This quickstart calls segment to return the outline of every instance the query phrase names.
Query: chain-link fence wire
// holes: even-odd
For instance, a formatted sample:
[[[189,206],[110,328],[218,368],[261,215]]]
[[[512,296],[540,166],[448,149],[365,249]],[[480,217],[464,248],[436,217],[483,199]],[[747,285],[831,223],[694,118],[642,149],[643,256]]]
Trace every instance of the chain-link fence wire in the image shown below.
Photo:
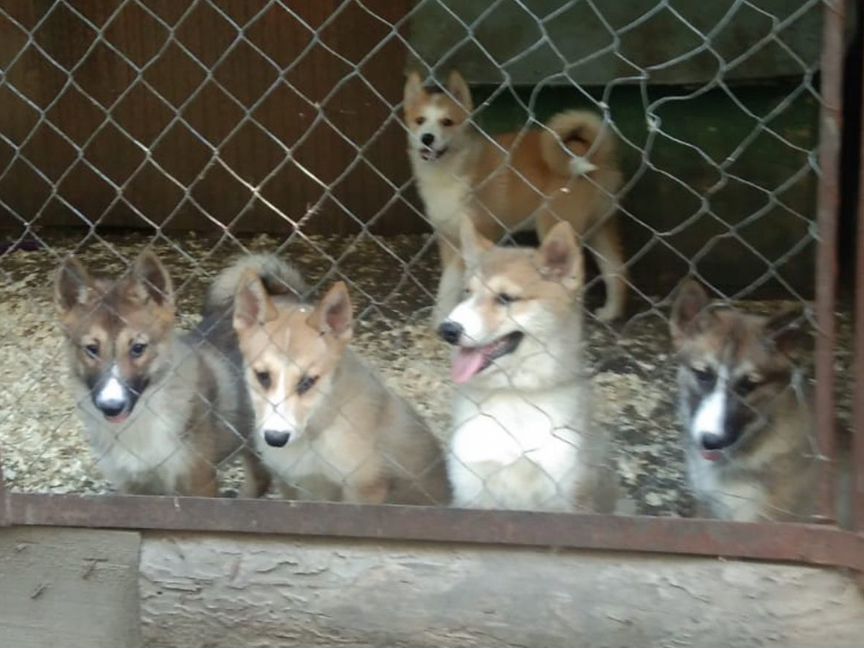
[[[211,1],[166,4],[130,0],[97,6],[84,3],[0,4],[3,41],[0,101],[5,115],[0,201],[10,238],[4,256],[4,348],[9,358],[3,420],[5,470],[13,485],[30,490],[104,490],[105,456],[124,442],[125,427],[116,428],[116,443],[87,452],[62,378],[66,370],[51,296],[51,270],[71,252],[91,269],[119,276],[147,245],[157,251],[173,279],[182,325],[194,325],[206,287],[237,253],[272,251],[297,264],[312,284],[310,310],[336,279],[346,281],[354,308],[355,347],[427,421],[450,453],[451,400],[465,397],[447,378],[448,348],[431,333],[428,320],[440,271],[432,237],[417,233],[417,223],[429,223],[428,206],[413,197],[401,103],[406,65],[445,86],[449,70],[460,67],[472,87],[479,141],[506,152],[488,133],[510,129],[521,142],[560,108],[589,107],[617,140],[624,183],[614,193],[615,216],[625,234],[631,313],[621,325],[600,324],[591,315],[599,281],[589,278],[584,379],[598,413],[587,436],[612,436],[613,452],[604,461],[644,512],[690,512],[684,455],[676,412],[675,362],[668,349],[670,289],[688,274],[697,277],[719,297],[776,296],[803,304],[811,293],[815,157],[820,3],[727,2],[702,11],[677,2],[645,2],[622,8],[595,1],[553,3],[394,3],[334,2],[312,9],[274,1],[234,5]],[[182,455],[210,465],[217,456],[191,432],[149,463],[162,468]],[[751,410],[748,420],[776,422],[776,408],[755,390],[755,405],[729,390],[725,408]],[[163,401],[145,398],[141,395],[153,428],[168,429],[182,392],[171,392]],[[511,435],[524,423],[483,413],[491,443],[525,445]],[[788,401],[789,390],[801,393],[797,371],[782,373],[782,406],[807,416],[806,395]],[[505,319],[538,346],[551,346],[513,313]],[[356,425],[335,391],[327,404],[349,429]],[[215,418],[212,396],[195,392],[187,399]],[[500,164],[525,183],[535,184],[518,163],[507,157]],[[333,476],[332,457],[318,457],[319,477]],[[768,315],[780,306],[754,301],[745,308]],[[532,420],[557,441],[559,422]],[[759,484],[727,495],[752,502]],[[105,228],[111,224],[146,228],[122,235]],[[157,446],[149,443],[144,450],[124,449],[132,462]],[[183,350],[200,363],[201,340]],[[297,457],[284,465],[290,475],[304,469]],[[589,173],[575,180],[603,192]],[[752,357],[749,378],[764,379]],[[281,398],[258,405],[276,412]],[[730,34],[744,25],[746,36],[736,41]],[[483,289],[501,292],[488,276]],[[556,491],[570,476],[551,479]],[[542,405],[527,406],[549,420]],[[249,231],[288,232],[253,237]],[[239,490],[238,475],[226,479]]]

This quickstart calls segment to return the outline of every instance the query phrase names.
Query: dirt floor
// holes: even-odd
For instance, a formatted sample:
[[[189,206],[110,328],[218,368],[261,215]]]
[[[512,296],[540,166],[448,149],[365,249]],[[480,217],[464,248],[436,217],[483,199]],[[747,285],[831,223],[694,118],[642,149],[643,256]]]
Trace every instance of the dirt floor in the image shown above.
[[[0,251],[0,447],[5,477],[13,490],[98,493],[110,490],[89,452],[65,384],[66,361],[51,299],[53,272],[60,259],[73,250],[91,270],[109,273],[121,270],[146,245],[151,244],[169,268],[176,283],[183,326],[194,326],[204,290],[212,276],[237,254],[248,251],[278,251],[300,267],[309,281],[321,288],[340,278],[348,281],[360,320],[354,343],[359,352],[382,373],[389,384],[413,403],[442,437],[447,433],[452,387],[448,379],[449,351],[430,331],[428,321],[437,272],[437,258],[428,236],[344,239],[296,236],[287,242],[264,236],[246,239],[203,237],[189,233],[173,234],[170,240],[133,233],[83,237],[82,233],[42,233],[43,248]],[[615,460],[620,478],[642,514],[689,515],[692,506],[684,484],[674,408],[674,366],[670,355],[664,306],[634,315],[625,323],[611,329],[588,318],[588,354],[595,393],[596,423],[608,429],[615,440]],[[839,370],[846,373],[851,359],[849,315],[840,313]],[[848,422],[848,382],[840,375],[840,424]],[[780,303],[752,302],[744,306],[762,313],[778,308]],[[226,484],[236,486],[237,467],[227,469]]]

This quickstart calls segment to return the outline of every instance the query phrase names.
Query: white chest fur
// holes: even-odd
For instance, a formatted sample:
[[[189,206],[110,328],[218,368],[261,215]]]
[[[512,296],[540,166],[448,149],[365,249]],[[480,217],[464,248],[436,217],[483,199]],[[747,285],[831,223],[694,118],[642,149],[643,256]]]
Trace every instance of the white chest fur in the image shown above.
[[[471,196],[471,189],[468,179],[460,170],[464,162],[462,158],[463,154],[455,154],[447,163],[439,162],[429,163],[421,159],[413,150],[410,155],[419,191],[426,209],[426,214],[435,229],[458,241],[460,225],[469,208]]]
[[[297,490],[299,498],[317,500],[339,498],[341,490],[351,476],[363,461],[364,457],[348,456],[343,449],[346,444],[339,439],[344,432],[337,424],[314,436],[307,434],[280,448],[267,445],[263,440],[260,433],[255,435],[257,449],[265,465],[282,484]]]
[[[454,489],[454,503],[459,506],[568,509],[572,504],[572,496],[579,477],[578,454],[583,441],[579,407],[581,400],[579,390],[567,389],[527,395],[514,391],[503,391],[483,396],[468,393],[457,398],[454,407],[454,434],[451,440],[448,458],[448,469]]]
[[[759,482],[728,477],[717,463],[709,461],[695,453],[691,453],[688,457],[690,483],[697,498],[706,505],[715,517],[736,521],[758,521],[766,519],[767,493]]]
[[[160,390],[141,399],[129,419],[121,424],[110,424],[94,406],[86,394],[78,400],[83,421],[94,451],[94,459],[98,468],[116,486],[122,489],[136,485],[148,484],[159,485],[158,490],[173,491],[188,470],[191,451],[183,439],[188,417],[188,408],[180,395],[174,394],[176,401]]]
[[[578,437],[572,427],[573,419],[571,408],[546,397],[523,396],[515,392],[504,392],[485,399],[477,405],[469,398],[459,398],[454,416],[455,431],[452,443],[453,450],[464,462],[475,463],[489,461],[504,465],[511,463],[526,455],[546,465],[556,473],[560,472],[559,464],[567,464],[570,459],[566,455],[575,453],[578,443]]]

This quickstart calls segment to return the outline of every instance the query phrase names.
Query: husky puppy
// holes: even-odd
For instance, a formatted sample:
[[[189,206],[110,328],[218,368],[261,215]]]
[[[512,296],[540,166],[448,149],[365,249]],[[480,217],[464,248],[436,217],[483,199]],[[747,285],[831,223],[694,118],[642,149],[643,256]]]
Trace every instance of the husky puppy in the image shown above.
[[[71,372],[71,389],[99,468],[120,492],[136,494],[216,496],[217,492],[216,465],[240,449],[251,428],[252,418],[244,388],[220,353],[211,348],[201,333],[182,334],[177,331],[174,293],[171,278],[157,257],[149,251],[138,256],[129,274],[115,279],[93,278],[77,260],[71,257],[61,265],[55,283],[55,300],[66,339]],[[251,469],[246,487],[254,492],[255,469]]]
[[[804,318],[799,310],[784,311],[772,317],[749,315],[721,303],[712,303],[704,289],[694,281],[685,282],[672,308],[670,323],[672,341],[678,356],[679,409],[690,484],[698,502],[701,515],[736,521],[801,520],[815,513],[819,471],[811,398],[796,360],[808,336],[795,324]]]
[[[583,258],[571,226],[564,221],[550,230],[539,249],[497,247],[478,234],[469,220],[462,228],[461,247],[467,269],[463,298],[438,329],[442,338],[453,346],[452,379],[460,388],[453,405],[453,433],[447,462],[456,506],[464,507],[611,512],[615,503],[615,480],[608,470],[608,443],[604,433],[590,426],[590,388],[582,361],[582,316],[579,304],[584,279]]]

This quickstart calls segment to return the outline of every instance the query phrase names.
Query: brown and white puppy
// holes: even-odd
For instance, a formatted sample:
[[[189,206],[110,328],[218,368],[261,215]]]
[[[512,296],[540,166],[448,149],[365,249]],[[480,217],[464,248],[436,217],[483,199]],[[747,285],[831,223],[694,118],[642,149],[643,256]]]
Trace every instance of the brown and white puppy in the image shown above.
[[[427,216],[438,236],[443,268],[433,321],[436,326],[458,301],[463,282],[459,240],[461,222],[470,217],[481,235],[495,242],[505,233],[534,226],[542,240],[558,221],[567,221],[580,235],[586,235],[589,248],[597,259],[606,288],[606,303],[596,314],[604,322],[623,316],[626,304],[626,269],[614,215],[615,195],[623,181],[615,159],[615,138],[596,113],[572,110],[555,115],[540,129],[491,137],[477,132],[470,118],[474,107],[470,91],[460,74],[452,72],[445,92],[424,88],[418,73],[409,74],[404,91],[404,116],[409,142],[408,153]]]
[[[233,323],[245,363],[245,375],[255,414],[254,444],[263,462],[278,481],[286,498],[340,501],[360,503],[449,504],[450,495],[440,444],[417,414],[404,400],[392,393],[370,369],[361,362],[349,348],[353,322],[352,306],[345,284],[338,281],[317,304],[307,304],[288,294],[275,294],[262,283],[260,273],[247,261],[240,261],[248,270],[237,280],[216,281],[223,295],[234,282]]]
[[[467,268],[464,296],[439,329],[440,336],[454,347],[452,378],[460,387],[453,403],[453,432],[447,466],[454,491],[454,504],[461,507],[610,512],[615,509],[615,476],[609,469],[608,442],[604,431],[591,425],[590,388],[582,358],[582,313],[578,305],[583,287],[584,268],[581,251],[569,223],[561,223],[550,230],[538,250],[525,248],[500,248],[478,234],[469,220],[463,226],[461,246]]]
[[[771,318],[746,314],[724,304],[712,302],[702,287],[690,280],[682,288],[673,306],[670,323],[672,340],[678,356],[679,411],[690,482],[702,515],[736,521],[807,519],[815,510],[819,471],[818,451],[814,437],[814,421],[810,398],[802,372],[795,361],[808,336],[796,325],[804,320],[801,311],[784,311]]]
[[[71,389],[99,468],[121,493],[213,496],[217,494],[216,464],[238,450],[251,427],[251,418],[242,383],[235,378],[219,352],[212,349],[200,334],[181,335],[176,329],[175,302],[172,281],[157,257],[148,251],[138,257],[129,274],[113,280],[91,277],[82,265],[71,256],[61,267],[55,282],[55,300],[67,341],[71,371]]]

